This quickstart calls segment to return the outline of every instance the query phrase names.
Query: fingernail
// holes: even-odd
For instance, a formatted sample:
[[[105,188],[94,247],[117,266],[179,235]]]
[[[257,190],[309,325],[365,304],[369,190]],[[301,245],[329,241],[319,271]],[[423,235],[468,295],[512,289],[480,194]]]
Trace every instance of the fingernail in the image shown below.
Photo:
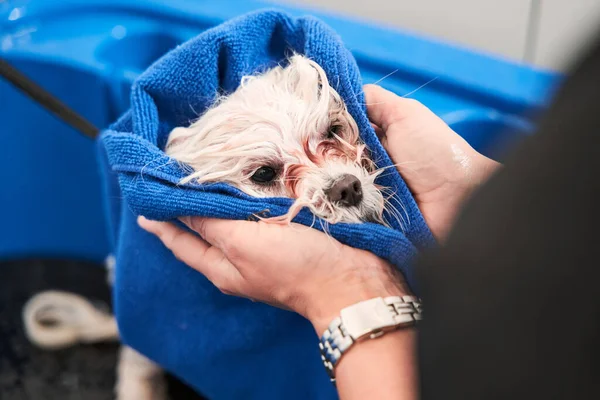
[[[149,220],[143,216],[141,215],[137,217],[137,222],[140,227],[146,230],[149,230],[152,226],[153,221]]]
[[[191,217],[189,216],[184,216],[179,218],[179,220],[189,228],[192,229],[191,226]]]

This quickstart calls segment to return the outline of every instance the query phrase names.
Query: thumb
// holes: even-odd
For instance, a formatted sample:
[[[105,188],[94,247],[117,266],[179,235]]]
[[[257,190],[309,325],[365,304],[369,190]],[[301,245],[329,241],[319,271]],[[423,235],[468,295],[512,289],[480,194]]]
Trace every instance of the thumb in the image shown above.
[[[408,116],[413,114],[416,108],[424,107],[419,102],[413,99],[402,98],[394,93],[374,84],[369,84],[364,86],[364,90],[369,120],[386,132],[391,125],[401,121]]]

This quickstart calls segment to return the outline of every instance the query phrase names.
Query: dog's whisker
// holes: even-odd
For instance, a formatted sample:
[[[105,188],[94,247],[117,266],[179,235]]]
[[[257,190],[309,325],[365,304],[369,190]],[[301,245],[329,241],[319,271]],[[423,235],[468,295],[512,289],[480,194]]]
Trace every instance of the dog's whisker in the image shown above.
[[[393,209],[389,210],[386,206],[385,208],[390,212],[396,211],[394,212],[401,217],[402,221],[406,222],[403,217],[399,214],[399,212],[396,207],[393,205],[392,200],[393,200],[400,205],[407,216],[407,220],[409,218],[405,208],[401,201],[397,196],[397,191],[391,188],[387,187],[379,187],[379,189],[384,196],[384,200],[387,205]]]
[[[147,169],[150,169],[152,164],[157,162],[160,158],[161,157],[157,157],[156,159],[150,161],[143,166],[140,170],[140,177],[142,178],[142,182],[146,183],[145,182],[144,174]],[[167,159],[167,161],[154,167],[152,167],[153,170],[159,170],[164,167],[165,167],[177,161],[171,159]]]
[[[413,168],[408,167],[407,164],[412,164],[416,163],[410,161],[408,162],[400,163],[389,166],[380,168],[381,169],[385,169],[386,171],[394,167],[399,170],[401,169],[406,170],[418,175],[419,171]],[[384,176],[389,176],[386,174],[381,174],[382,178]]]
[[[381,101],[381,102],[365,103],[358,103],[361,105],[365,106],[369,107],[367,106],[379,105],[386,104],[386,102]]]
[[[390,216],[397,221],[401,229],[401,230],[405,231],[405,223],[404,219],[401,214],[395,206],[388,200],[386,200],[385,207],[385,208]]]
[[[439,78],[438,75],[427,82],[418,87],[412,91],[400,97],[407,98],[420,90],[425,87]]]
[[[430,84],[439,78],[439,76],[436,76],[413,90],[401,96],[403,98],[407,98]],[[370,106],[386,104],[386,102],[381,101],[383,102],[363,103],[359,103],[360,105],[368,107]],[[380,81],[387,78],[388,76],[383,77],[381,80],[374,83],[375,84],[380,83]],[[391,75],[396,72],[397,72],[397,70],[392,73],[387,75]]]
[[[193,113],[196,117],[196,118],[201,114],[196,111],[191,103],[189,103],[189,106]],[[191,120],[190,122],[192,122]]]
[[[381,187],[380,190],[382,194],[388,194],[395,195],[397,192],[391,188],[387,187]]]
[[[407,227],[409,226],[411,222],[410,217],[406,208],[406,207],[397,195],[397,193],[393,193],[391,197],[388,200],[388,204],[390,205],[399,212],[401,212],[392,204],[392,200],[394,200],[394,202],[400,206],[402,212],[400,215],[402,220],[406,226]],[[405,215],[406,219],[402,216]]]
[[[393,75],[399,71],[399,69],[396,69],[378,80],[372,84],[375,85],[376,85],[380,83],[386,79]]]

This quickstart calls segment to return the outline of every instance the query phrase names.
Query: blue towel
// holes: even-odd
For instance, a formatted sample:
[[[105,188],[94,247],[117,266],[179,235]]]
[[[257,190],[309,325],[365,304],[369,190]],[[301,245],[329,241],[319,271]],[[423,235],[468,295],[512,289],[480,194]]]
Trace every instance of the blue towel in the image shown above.
[[[191,215],[245,220],[265,209],[271,216],[285,214],[292,200],[279,198],[255,199],[225,184],[177,184],[186,174],[161,151],[173,127],[186,125],[210,105],[219,91],[231,92],[237,88],[242,76],[274,66],[293,50],[312,58],[324,68],[331,83],[345,101],[378,165],[389,166],[391,162],[378,140],[367,118],[361,80],[356,62],[335,33],[323,23],[311,17],[295,18],[277,11],[268,10],[247,15],[213,28],[173,50],[150,67],[133,85],[130,110],[101,135],[98,146],[108,214],[117,264],[115,292],[115,310],[124,342],[145,354],[212,399],[333,399],[337,397],[320,362],[317,336],[308,322],[293,313],[222,294],[200,274],[181,264],[156,238],[140,229],[135,222],[138,214],[157,220],[172,220],[179,216]],[[417,251],[433,243],[433,238],[407,187],[394,167],[378,179],[380,184],[395,189],[406,213],[404,232],[392,217],[393,229],[375,224],[339,224],[329,227],[329,233],[342,242],[355,247],[368,250],[393,263],[404,273],[413,289],[415,284],[410,264]],[[294,221],[311,226],[314,216],[304,209]]]

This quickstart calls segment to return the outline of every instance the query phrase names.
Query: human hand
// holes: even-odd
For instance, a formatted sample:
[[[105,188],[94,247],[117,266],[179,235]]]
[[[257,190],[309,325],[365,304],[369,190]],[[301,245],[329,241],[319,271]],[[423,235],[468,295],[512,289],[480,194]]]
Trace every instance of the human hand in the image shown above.
[[[154,234],[183,262],[200,272],[225,294],[248,298],[297,312],[311,321],[320,336],[333,318],[337,317],[342,308],[373,297],[400,296],[410,294],[402,276],[397,270],[371,253],[346,246],[317,230],[297,224],[286,226],[261,222],[208,219],[193,217],[182,218],[183,222],[201,237],[183,230],[170,223],[152,221],[140,216],[138,223],[144,229]]]
[[[468,196],[498,168],[500,164],[476,152],[471,146],[430,110],[416,100],[403,98],[376,85],[365,85],[364,89],[366,97],[368,115],[376,130],[381,141],[409,187],[424,217],[434,236],[439,240],[444,240],[461,206]]]
[[[295,311],[309,319],[319,334],[343,307],[374,297],[409,294],[402,275],[387,263],[368,252],[351,248],[316,230],[298,225],[284,226],[259,222],[188,218],[181,219],[187,226],[200,234],[201,238],[167,223],[155,222],[140,218],[139,222],[141,227],[158,236],[179,259],[201,272],[224,293],[248,298]],[[462,200],[497,164],[474,151],[469,145],[423,105],[413,100],[403,99],[378,87],[369,85],[364,88],[367,95],[369,116],[378,127],[384,145],[401,170],[434,234],[439,238],[444,236]]]

